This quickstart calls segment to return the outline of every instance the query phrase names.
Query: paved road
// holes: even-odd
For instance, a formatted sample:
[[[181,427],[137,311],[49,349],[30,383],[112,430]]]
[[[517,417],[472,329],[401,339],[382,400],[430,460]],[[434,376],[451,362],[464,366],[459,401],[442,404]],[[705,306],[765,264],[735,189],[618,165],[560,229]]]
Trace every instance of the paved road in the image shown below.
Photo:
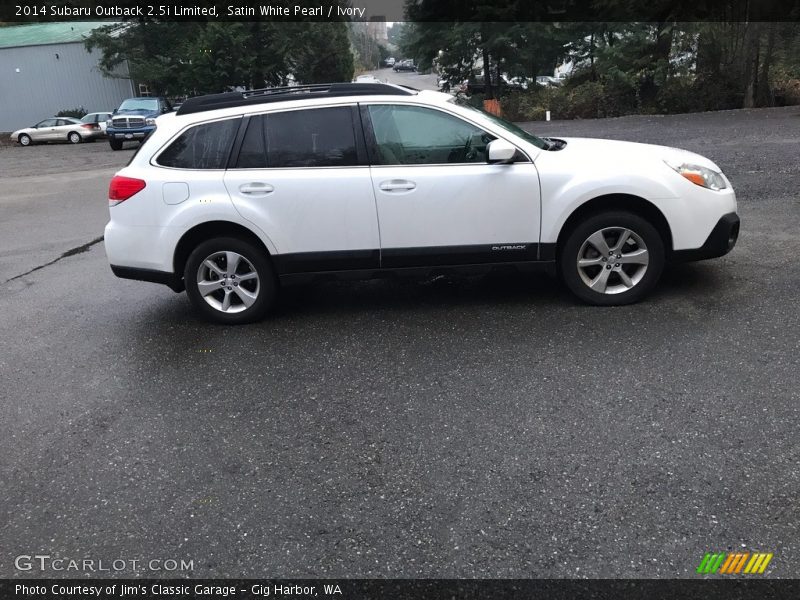
[[[433,74],[423,74],[403,71],[399,72],[394,72],[390,67],[368,72],[381,80],[386,82],[410,87],[421,90],[438,90],[437,82],[438,78]]]
[[[0,577],[15,576],[14,555],[42,553],[65,558],[193,560],[195,576],[691,577],[704,552],[746,549],[774,552],[772,576],[800,577],[799,449],[800,397],[797,390],[800,282],[798,197],[800,108],[699,115],[527,124],[527,128],[550,135],[593,135],[683,146],[707,154],[725,168],[739,193],[744,232],[734,253],[720,260],[670,269],[654,297],[637,306],[609,309],[582,306],[546,277],[440,278],[420,281],[315,284],[288,289],[275,316],[259,324],[234,329],[208,325],[194,316],[185,297],[155,285],[118,280],[108,270],[101,242],[18,277],[96,239],[106,218],[105,181],[131,152],[111,153],[100,145],[0,149],[0,165],[20,167],[0,185],[0,314],[0,378],[3,382],[0,440]]]

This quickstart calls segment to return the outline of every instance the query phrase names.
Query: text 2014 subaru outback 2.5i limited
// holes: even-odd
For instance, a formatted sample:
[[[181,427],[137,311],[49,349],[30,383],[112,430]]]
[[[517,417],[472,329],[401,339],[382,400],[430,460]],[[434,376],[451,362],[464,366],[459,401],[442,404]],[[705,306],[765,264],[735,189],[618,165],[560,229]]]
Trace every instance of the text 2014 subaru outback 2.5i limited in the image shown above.
[[[641,299],[656,285],[666,260],[702,260],[723,255],[735,245],[739,227],[736,199],[729,181],[711,160],[676,148],[594,139],[540,139],[503,120],[457,102],[449,95],[382,84],[331,84],[213,95],[186,100],[178,112],[159,116],[157,128],[126,167],[111,180],[109,195],[111,219],[105,230],[105,247],[114,273],[120,277],[164,283],[176,291],[186,290],[194,306],[210,320],[233,324],[259,319],[272,307],[282,282],[324,275],[370,277],[388,271],[426,274],[446,270],[477,272],[494,268],[553,269],[578,298],[595,305],[623,305]]]

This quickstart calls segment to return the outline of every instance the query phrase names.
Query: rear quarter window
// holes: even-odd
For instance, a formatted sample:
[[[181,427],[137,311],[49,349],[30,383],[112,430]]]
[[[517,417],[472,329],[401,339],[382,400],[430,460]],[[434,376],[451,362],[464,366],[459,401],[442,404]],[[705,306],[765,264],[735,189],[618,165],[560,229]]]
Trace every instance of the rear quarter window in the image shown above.
[[[182,169],[225,169],[233,141],[241,119],[237,118],[196,125],[191,127],[182,133],[163,150],[154,162],[161,166]]]

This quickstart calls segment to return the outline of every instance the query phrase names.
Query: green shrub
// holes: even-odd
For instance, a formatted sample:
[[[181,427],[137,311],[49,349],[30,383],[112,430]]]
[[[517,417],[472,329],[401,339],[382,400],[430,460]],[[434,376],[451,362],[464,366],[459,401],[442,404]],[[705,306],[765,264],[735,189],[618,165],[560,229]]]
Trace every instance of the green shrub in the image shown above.
[[[516,91],[508,93],[501,98],[501,106],[504,118],[513,121],[525,121],[544,120],[548,110],[554,112],[556,107],[561,103],[559,99],[561,92],[560,88],[538,87],[524,91]]]
[[[565,89],[561,99],[562,103],[553,118],[598,118],[606,115],[603,114],[603,105],[605,92],[603,83],[590,81],[579,85],[570,89]]]
[[[796,79],[788,78],[774,81],[772,85],[772,90],[776,106],[783,106],[796,105],[800,104],[800,79]]]
[[[656,102],[655,111],[663,114],[695,112],[703,109],[702,108],[695,93],[694,81],[688,77],[675,77],[668,80],[660,89]]]
[[[741,108],[743,104],[744,92],[740,90],[734,78],[723,74],[717,77],[705,77],[699,74],[694,81],[691,89],[694,111],[723,110]]]
[[[82,107],[77,107],[77,108],[62,110],[58,112],[55,116],[58,117],[71,117],[79,119],[86,115],[87,111]]]

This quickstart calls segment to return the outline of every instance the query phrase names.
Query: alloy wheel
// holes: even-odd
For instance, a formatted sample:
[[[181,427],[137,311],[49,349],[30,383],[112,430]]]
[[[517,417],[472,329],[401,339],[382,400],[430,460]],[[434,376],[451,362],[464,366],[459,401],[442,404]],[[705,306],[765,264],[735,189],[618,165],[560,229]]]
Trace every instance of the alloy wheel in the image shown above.
[[[241,254],[231,251],[220,251],[212,254],[202,261],[197,271],[197,287],[200,294],[207,304],[216,310],[225,313],[238,313],[248,309],[256,302],[261,288],[259,275],[251,262]]]
[[[641,236],[632,230],[624,227],[608,227],[596,231],[583,242],[578,253],[577,268],[581,279],[588,288],[601,294],[616,294],[628,291],[639,283],[646,273],[650,260],[648,249]]]

